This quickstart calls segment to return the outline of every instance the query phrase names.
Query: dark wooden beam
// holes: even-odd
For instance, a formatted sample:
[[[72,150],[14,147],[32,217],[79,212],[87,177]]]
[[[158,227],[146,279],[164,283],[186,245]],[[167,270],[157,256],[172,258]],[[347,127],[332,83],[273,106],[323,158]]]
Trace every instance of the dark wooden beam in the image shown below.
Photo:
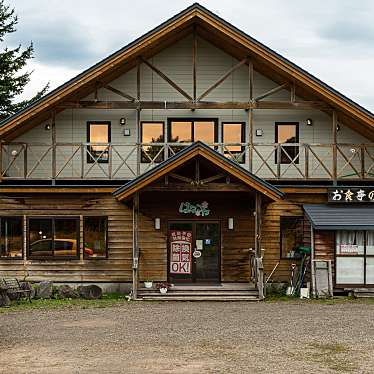
[[[168,192],[177,191],[181,192],[196,191],[219,192],[223,191],[230,192],[249,192],[250,190],[248,186],[237,184],[229,183],[231,184],[221,183],[214,183],[194,185],[189,184],[185,183],[170,183],[170,181],[168,185],[158,185],[148,186],[143,189],[143,191],[157,191],[161,192],[164,191]]]
[[[181,101],[141,101],[137,102],[123,101],[98,101],[98,102],[84,100],[86,101],[72,101],[66,102],[58,106],[59,109],[76,108],[105,109],[172,109],[248,109],[298,109],[302,110],[307,109],[324,109],[327,111],[332,109],[327,104],[317,101],[300,101],[296,102],[282,101],[272,101],[248,102],[214,102],[204,101],[193,103],[195,102]]]
[[[193,101],[196,102],[197,94],[197,78],[196,80],[197,74],[196,66],[197,54],[197,38],[196,25],[194,25],[193,32],[193,49],[192,53],[193,73]]]
[[[128,100],[132,102],[136,101],[136,99],[130,95],[116,88],[115,88],[108,84],[104,84],[103,87],[108,90]]]
[[[247,58],[246,58],[242,60],[237,64],[230,69],[219,79],[211,86],[198,97],[197,101],[200,101],[216,88],[220,85],[235,71],[244,64],[248,62]]]
[[[191,96],[187,93],[178,85],[173,81],[165,74],[162,72],[152,64],[150,62],[143,58],[141,58],[142,62],[145,64],[152,70],[168,83],[171,86],[175,89],[190,101],[192,101],[193,100]]]
[[[276,93],[282,90],[288,86],[288,83],[285,83],[272,89],[258,96],[253,100],[258,101],[259,101]]]

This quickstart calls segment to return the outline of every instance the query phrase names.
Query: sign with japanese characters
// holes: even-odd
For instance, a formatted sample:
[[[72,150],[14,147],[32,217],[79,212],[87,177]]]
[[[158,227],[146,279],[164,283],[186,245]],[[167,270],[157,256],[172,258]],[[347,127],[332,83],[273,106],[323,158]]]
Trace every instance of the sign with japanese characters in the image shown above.
[[[354,254],[358,254],[358,245],[350,244],[340,244],[340,254],[349,254],[353,255]]]
[[[199,203],[194,204],[189,202],[181,202],[179,208],[179,213],[188,214],[194,214],[194,215],[203,217],[209,215],[210,211],[208,208],[208,202],[204,201],[203,202],[199,204]]]
[[[192,231],[182,230],[171,230],[170,233],[170,273],[175,274],[191,274],[192,270]]]
[[[329,188],[328,193],[328,202],[331,203],[374,203],[374,187],[336,187],[334,188]]]

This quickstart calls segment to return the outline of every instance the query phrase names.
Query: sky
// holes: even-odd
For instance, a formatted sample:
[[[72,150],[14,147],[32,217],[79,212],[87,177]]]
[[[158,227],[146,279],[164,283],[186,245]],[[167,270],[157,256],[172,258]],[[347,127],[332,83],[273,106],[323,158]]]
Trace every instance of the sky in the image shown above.
[[[310,0],[201,0],[199,3],[237,27],[311,73],[361,105],[374,112],[374,0]],[[170,1],[130,0],[5,0],[10,6],[15,8],[19,18],[17,31],[7,37],[1,47],[27,46],[32,40],[35,50],[34,58],[29,62],[27,69],[33,72],[31,81],[21,98],[30,98],[49,81],[51,89],[55,88],[102,59],[150,30],[192,4],[192,1],[176,0]]]

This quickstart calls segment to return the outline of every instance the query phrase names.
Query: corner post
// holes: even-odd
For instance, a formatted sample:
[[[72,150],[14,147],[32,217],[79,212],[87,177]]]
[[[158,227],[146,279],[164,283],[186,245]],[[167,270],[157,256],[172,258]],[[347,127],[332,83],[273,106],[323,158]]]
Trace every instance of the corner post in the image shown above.
[[[315,274],[315,267],[314,263],[315,253],[315,249],[314,230],[312,224],[311,225],[310,229],[311,241],[311,262],[310,260],[311,266],[311,281],[312,293],[312,297],[314,298],[316,297],[316,293]]]
[[[137,61],[137,84],[136,82],[137,88],[137,97],[138,107],[136,110],[136,153],[137,157],[136,166],[136,175],[139,176],[140,174],[141,152],[141,145],[140,140],[141,136],[140,132],[141,116],[140,99],[141,95],[141,62],[139,58]]]
[[[137,300],[138,292],[138,278],[139,256],[139,217],[139,193],[136,193],[133,198],[133,253],[132,276],[132,298]]]
[[[256,191],[255,206],[255,251],[256,273],[257,278],[256,281],[259,294],[259,299],[264,299],[264,291],[263,268],[263,260],[261,254],[261,242],[262,220],[262,198],[260,193]]]

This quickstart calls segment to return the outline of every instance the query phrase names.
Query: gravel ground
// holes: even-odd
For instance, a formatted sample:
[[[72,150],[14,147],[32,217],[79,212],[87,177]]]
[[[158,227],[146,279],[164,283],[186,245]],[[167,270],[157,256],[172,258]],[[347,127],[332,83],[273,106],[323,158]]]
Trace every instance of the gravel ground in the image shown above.
[[[190,373],[337,373],[341,372],[374,373],[374,304],[351,302],[333,304],[290,302],[259,303],[169,302],[156,303],[136,302],[116,307],[85,309],[33,310],[0,314],[0,373]]]

